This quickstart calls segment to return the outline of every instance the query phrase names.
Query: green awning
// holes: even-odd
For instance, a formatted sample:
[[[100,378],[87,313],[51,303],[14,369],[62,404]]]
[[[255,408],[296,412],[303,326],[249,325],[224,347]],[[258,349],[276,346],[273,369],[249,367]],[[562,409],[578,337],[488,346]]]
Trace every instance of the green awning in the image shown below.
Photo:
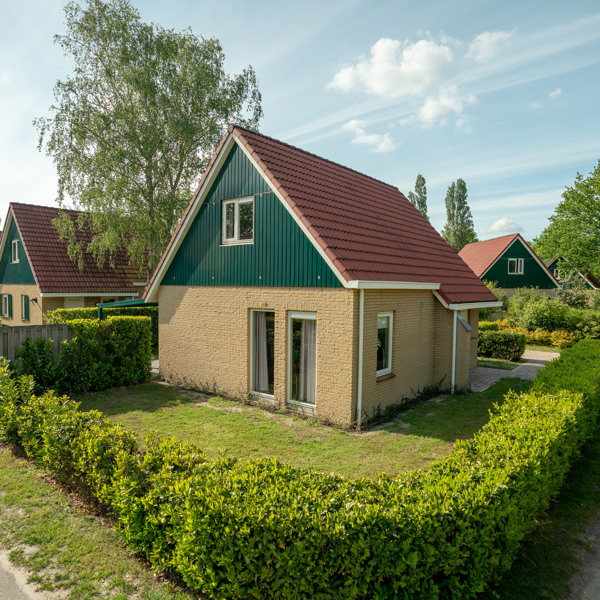
[[[158,302],[146,302],[141,298],[139,299],[135,299],[102,303],[98,304],[98,319],[102,321],[102,316],[103,308],[135,307],[154,306],[158,306]]]

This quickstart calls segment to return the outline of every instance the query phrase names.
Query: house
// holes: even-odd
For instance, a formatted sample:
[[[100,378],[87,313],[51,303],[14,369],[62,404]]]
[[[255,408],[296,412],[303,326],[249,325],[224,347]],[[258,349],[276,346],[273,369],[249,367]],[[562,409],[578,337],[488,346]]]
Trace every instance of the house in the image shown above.
[[[589,272],[583,273],[571,267],[566,258],[562,257],[560,258],[556,258],[548,262],[546,266],[548,270],[552,273],[557,280],[561,281],[561,265],[563,270],[567,267],[567,270],[574,271],[582,282],[585,289],[592,290],[596,290],[600,289],[600,280],[591,273]]]
[[[130,299],[141,296],[146,282],[139,282],[138,269],[130,265],[124,249],[116,253],[114,270],[108,264],[101,269],[91,254],[84,252],[84,268],[82,272],[68,256],[66,242],[60,240],[52,222],[61,212],[59,208],[18,203],[10,203],[0,246],[0,286],[2,321],[3,325],[43,324],[43,313],[61,308],[91,307],[102,301]],[[83,241],[89,241],[92,233],[85,231],[80,234]],[[70,218],[76,218],[79,212],[66,210]]]
[[[520,234],[516,233],[479,242],[469,244],[460,251],[459,255],[463,260],[482,281],[496,282],[497,287],[504,289],[509,297],[513,295],[516,289],[527,287],[536,288],[549,296],[553,296],[560,285],[558,281]]]
[[[144,294],[147,301],[159,301],[160,366],[162,375],[173,383],[245,397],[252,396],[340,423],[355,423],[430,386],[467,387],[470,367],[476,363],[478,308],[499,305],[496,299],[436,231],[395,187],[261,134],[230,126],[188,207]]]

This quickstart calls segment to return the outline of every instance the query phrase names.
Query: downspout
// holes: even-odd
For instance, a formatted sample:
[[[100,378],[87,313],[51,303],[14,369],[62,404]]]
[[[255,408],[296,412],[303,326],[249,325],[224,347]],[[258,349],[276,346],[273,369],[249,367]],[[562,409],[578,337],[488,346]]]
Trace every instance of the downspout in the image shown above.
[[[362,417],[362,399],[363,377],[363,354],[364,332],[364,289],[359,289],[359,321],[358,344],[358,363],[357,386],[358,386],[357,393],[357,427],[360,428]]]
[[[455,391],[456,369],[456,353],[457,331],[457,311],[456,308],[453,312],[453,330],[452,353],[452,362],[451,385],[451,392],[453,395]]]

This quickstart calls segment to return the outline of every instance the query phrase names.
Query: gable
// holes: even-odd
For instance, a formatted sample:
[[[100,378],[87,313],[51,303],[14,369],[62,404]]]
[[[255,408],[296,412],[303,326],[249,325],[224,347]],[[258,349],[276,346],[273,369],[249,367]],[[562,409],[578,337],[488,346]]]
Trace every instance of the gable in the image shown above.
[[[547,265],[549,271],[554,274],[555,269],[559,268],[559,264],[562,262],[568,269],[572,269],[568,262],[564,259],[556,258]],[[592,290],[597,289],[585,275],[580,272],[573,269],[576,272],[578,277],[584,284],[585,289]]]
[[[200,208],[161,281],[160,285],[204,286],[343,287],[339,280],[263,178],[238,146],[234,143]],[[254,240],[252,244],[234,245],[221,245],[223,211],[222,201],[252,196],[254,203]]]
[[[541,289],[555,289],[557,286],[547,269],[543,268],[532,255],[518,236],[513,243],[504,251],[496,261],[481,277],[485,281],[497,282],[498,287],[502,288],[537,287]],[[508,269],[509,259],[523,259],[524,263],[523,274],[509,274]]]
[[[36,283],[28,258],[15,222],[11,215],[9,227],[4,231],[4,242],[2,255],[0,257],[0,284],[6,284],[35,285]],[[12,263],[12,244],[13,240],[19,240],[19,263]]]

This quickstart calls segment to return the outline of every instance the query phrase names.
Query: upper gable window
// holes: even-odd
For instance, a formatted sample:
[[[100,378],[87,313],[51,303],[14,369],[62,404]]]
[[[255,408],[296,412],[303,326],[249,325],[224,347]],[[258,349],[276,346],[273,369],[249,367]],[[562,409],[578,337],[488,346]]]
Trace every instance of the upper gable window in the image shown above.
[[[12,263],[18,263],[19,261],[19,240],[17,239],[12,241]]]
[[[508,259],[508,274],[517,274],[522,275],[524,272],[524,259],[520,258],[516,259],[514,258],[512,259]]]
[[[223,201],[222,231],[222,244],[245,244],[253,242],[254,224],[253,197]]]

